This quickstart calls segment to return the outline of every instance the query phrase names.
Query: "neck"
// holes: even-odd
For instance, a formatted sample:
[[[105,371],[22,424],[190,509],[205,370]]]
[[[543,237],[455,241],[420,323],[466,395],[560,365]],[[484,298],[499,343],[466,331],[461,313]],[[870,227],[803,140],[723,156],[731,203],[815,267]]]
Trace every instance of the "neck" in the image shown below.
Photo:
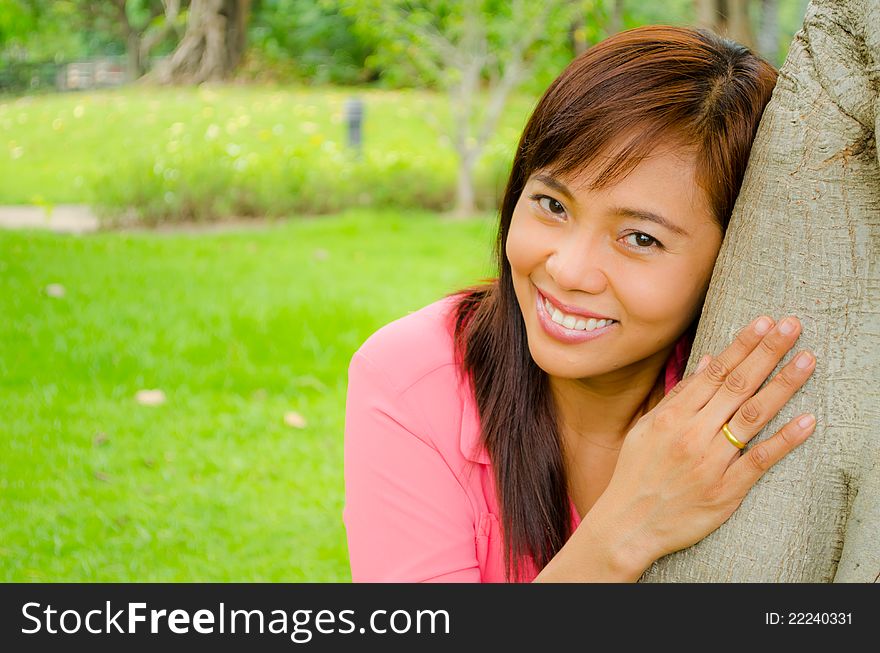
[[[666,361],[672,349],[671,345],[635,365],[600,376],[577,379],[550,377],[550,387],[557,409],[561,433],[569,449],[575,449],[586,444],[608,449],[620,449],[627,434],[641,416],[650,411],[664,396],[665,387],[664,370]]]

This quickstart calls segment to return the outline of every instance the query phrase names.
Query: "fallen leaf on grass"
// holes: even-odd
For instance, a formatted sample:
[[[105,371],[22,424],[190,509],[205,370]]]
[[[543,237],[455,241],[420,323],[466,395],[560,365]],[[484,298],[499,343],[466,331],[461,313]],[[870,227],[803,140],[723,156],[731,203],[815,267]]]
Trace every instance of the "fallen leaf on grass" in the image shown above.
[[[142,405],[153,406],[162,404],[166,401],[166,397],[163,391],[158,389],[151,389],[149,390],[141,390],[136,393],[136,401]]]
[[[284,421],[286,425],[296,428],[305,428],[307,423],[305,419],[302,415],[294,411],[290,411],[284,414]]]
[[[59,298],[64,297],[66,291],[63,285],[55,283],[46,286],[45,291],[46,295],[50,297]]]
[[[110,441],[106,433],[100,432],[96,434],[96,435],[93,441],[94,446],[101,446],[106,444]]]
[[[111,478],[108,474],[102,471],[95,471],[94,474],[95,478],[101,481],[106,482],[110,482]]]

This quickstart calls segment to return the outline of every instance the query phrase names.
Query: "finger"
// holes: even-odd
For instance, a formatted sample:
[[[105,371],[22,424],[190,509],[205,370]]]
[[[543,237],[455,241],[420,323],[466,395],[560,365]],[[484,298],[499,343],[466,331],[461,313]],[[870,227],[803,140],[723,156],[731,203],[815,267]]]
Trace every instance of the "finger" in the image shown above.
[[[673,398],[694,379],[696,375],[700,373],[711,360],[712,356],[707,354],[701,358],[695,371],[691,374],[683,378],[665,394],[663,398],[658,403],[655,408],[662,406]]]
[[[754,396],[756,392],[794,344],[800,333],[800,322],[792,316],[782,321],[768,333],[740,364],[729,373],[714,395],[700,412],[699,420],[705,424],[720,425],[739,412],[738,424],[742,426],[745,421],[752,418],[753,424],[749,429],[752,436],[764,425],[759,422],[764,418],[768,421],[776,412],[770,413],[768,405],[760,405],[757,401],[753,401],[744,417],[741,411],[742,406]],[[774,402],[777,411],[806,381],[806,376],[795,374],[790,366],[785,374],[777,377],[775,386],[770,391],[778,399]],[[763,394],[763,401],[767,402],[767,396]],[[709,439],[715,434],[708,433]],[[786,333],[788,325],[791,329]],[[754,430],[756,424],[759,428]]]
[[[773,320],[767,316],[761,316],[739,332],[733,342],[722,352],[713,358],[710,362],[695,378],[687,393],[677,393],[670,403],[681,404],[686,411],[693,414],[703,408],[716,393],[732,370],[739,366],[758,345],[773,325]],[[720,424],[732,414],[732,410],[715,424]],[[761,330],[762,325],[767,330]]]
[[[729,466],[723,477],[723,484],[739,496],[744,496],[755,483],[774,465],[786,455],[806,440],[814,431],[816,423],[815,418],[812,414],[806,414],[790,421],[778,432],[773,436],[747,449],[741,457]],[[807,426],[802,426],[798,421],[803,419]]]
[[[780,373],[775,376],[766,386],[742,405],[728,422],[729,429],[738,440],[746,444],[753,439],[807,381],[815,369],[816,360],[811,353],[805,351],[800,353],[785,365]],[[740,452],[721,433],[711,441],[709,456],[727,458],[729,464],[730,460]]]

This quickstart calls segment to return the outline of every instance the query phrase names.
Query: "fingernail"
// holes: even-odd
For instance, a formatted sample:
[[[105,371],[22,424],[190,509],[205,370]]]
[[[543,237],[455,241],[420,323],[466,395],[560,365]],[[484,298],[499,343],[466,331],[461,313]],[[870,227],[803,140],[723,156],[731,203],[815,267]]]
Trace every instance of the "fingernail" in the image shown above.
[[[785,335],[788,335],[795,331],[796,326],[795,321],[791,318],[787,318],[780,324],[780,332]]]
[[[809,367],[812,361],[810,354],[806,352],[801,352],[795,360],[795,364],[798,369],[805,369]]]
[[[815,416],[811,414],[808,414],[801,417],[797,422],[800,427],[805,429],[811,427],[815,422]]]
[[[696,370],[697,373],[701,372],[707,365],[711,357],[707,355],[703,357],[700,361]]]
[[[759,335],[763,335],[767,333],[771,327],[772,323],[770,319],[766,317],[762,317],[755,325],[755,330]]]

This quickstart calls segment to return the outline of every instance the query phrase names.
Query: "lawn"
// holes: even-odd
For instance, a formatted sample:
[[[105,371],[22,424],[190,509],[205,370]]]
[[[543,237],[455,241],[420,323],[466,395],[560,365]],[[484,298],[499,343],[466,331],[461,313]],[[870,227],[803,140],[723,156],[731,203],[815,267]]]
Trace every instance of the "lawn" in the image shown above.
[[[108,232],[79,237],[32,232],[0,232],[0,515],[0,581],[348,581],[349,575],[343,523],[342,448],[347,365],[353,352],[378,327],[490,274],[494,222],[490,216],[452,223],[430,213],[358,211],[225,232]],[[140,390],[162,390],[165,403],[144,406],[135,399]]]
[[[449,209],[454,198],[457,159],[449,137],[449,107],[446,95],[427,91],[218,85],[195,88],[149,88],[137,86],[111,90],[0,99],[0,204],[86,203],[118,215],[133,206],[143,219],[155,221],[198,220],[232,216],[282,216],[333,212],[352,206]],[[491,208],[502,189],[519,133],[536,98],[513,96],[476,169],[476,187],[481,205]],[[347,145],[345,107],[351,96],[358,96],[365,104],[363,150],[359,159]]]

